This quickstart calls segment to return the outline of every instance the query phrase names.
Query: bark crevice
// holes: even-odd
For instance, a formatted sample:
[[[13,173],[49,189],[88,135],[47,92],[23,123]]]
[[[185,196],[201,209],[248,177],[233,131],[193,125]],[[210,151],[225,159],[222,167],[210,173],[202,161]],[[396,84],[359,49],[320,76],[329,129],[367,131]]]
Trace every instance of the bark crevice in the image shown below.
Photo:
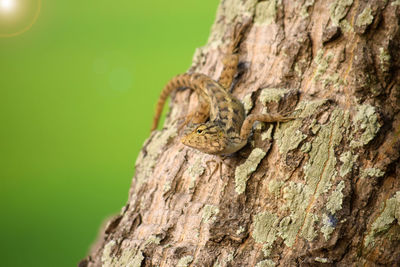
[[[198,98],[188,91],[178,91],[172,96],[171,109],[163,129],[152,133],[139,155],[127,205],[108,225],[88,257],[81,262],[80,266],[286,266],[343,266],[362,265],[371,266],[400,264],[400,49],[400,5],[398,1],[308,0],[302,1],[256,0],[223,0],[220,4],[208,43],[196,51],[190,72],[203,73],[217,80],[222,68],[222,59],[232,29],[248,17],[253,17],[253,24],[240,48],[241,69],[232,89],[234,96],[243,101],[247,114],[295,111],[299,119],[279,125],[257,124],[246,146],[222,163],[222,178],[219,171],[213,172],[206,162],[211,162],[217,158],[183,146],[180,142],[177,119],[196,106]],[[239,171],[244,165],[255,171]],[[258,159],[250,162],[251,156]]]

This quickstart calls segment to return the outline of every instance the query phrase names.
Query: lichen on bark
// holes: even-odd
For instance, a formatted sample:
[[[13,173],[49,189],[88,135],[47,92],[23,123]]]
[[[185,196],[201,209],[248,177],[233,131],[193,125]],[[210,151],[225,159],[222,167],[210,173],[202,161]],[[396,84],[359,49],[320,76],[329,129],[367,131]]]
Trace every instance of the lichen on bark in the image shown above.
[[[245,192],[247,180],[248,180],[250,176],[256,169],[261,160],[263,159],[266,154],[266,152],[259,148],[255,148],[251,153],[245,162],[241,165],[236,168],[235,173],[235,191],[239,194],[241,194]]]
[[[382,232],[387,231],[391,224],[397,220],[397,224],[400,225],[400,190],[394,196],[386,201],[382,211],[380,215],[376,218],[372,224],[370,229],[367,234],[364,241],[364,244],[367,248],[370,244],[374,244],[374,236]]]
[[[217,79],[222,67],[221,63],[234,28],[250,16],[254,20],[239,48],[241,65],[246,67],[236,78],[231,92],[244,104],[247,114],[270,112],[288,112],[297,118],[281,124],[256,124],[248,144],[241,150],[221,160],[216,157],[182,146],[175,121],[197,105],[190,93],[179,91],[174,94],[171,111],[162,130],[154,132],[144,144],[136,163],[136,170],[127,204],[117,216],[108,224],[98,245],[83,262],[81,266],[216,266],[259,266],[338,265],[342,266],[365,265],[396,266],[400,257],[400,207],[400,164],[399,115],[400,109],[400,64],[398,52],[395,48],[400,44],[399,7],[396,1],[365,2],[349,0],[334,0],[326,2],[307,0],[301,2],[289,1],[223,0],[220,4],[208,43],[197,51],[189,72],[199,72]]]

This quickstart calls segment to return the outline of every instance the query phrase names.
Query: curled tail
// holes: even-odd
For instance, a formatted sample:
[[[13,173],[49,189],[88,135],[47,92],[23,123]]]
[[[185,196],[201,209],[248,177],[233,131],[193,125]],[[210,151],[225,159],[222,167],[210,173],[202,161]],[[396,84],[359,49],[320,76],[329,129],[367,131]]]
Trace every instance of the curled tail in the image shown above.
[[[179,88],[184,86],[182,81],[186,78],[187,74],[184,74],[176,76],[165,85],[160,95],[157,103],[151,131],[155,130],[157,128],[162,111],[165,103],[168,97],[172,92],[173,91]]]
[[[153,124],[151,130],[152,131],[156,129],[158,125],[161,114],[165,103],[167,99],[171,92],[180,88],[186,88],[184,87],[190,88],[195,91],[199,94],[204,96],[203,88],[204,88],[203,80],[209,80],[207,79],[203,78],[207,76],[200,74],[182,74],[176,76],[167,83],[163,89],[161,93],[158,101],[156,107],[155,114],[153,120]]]

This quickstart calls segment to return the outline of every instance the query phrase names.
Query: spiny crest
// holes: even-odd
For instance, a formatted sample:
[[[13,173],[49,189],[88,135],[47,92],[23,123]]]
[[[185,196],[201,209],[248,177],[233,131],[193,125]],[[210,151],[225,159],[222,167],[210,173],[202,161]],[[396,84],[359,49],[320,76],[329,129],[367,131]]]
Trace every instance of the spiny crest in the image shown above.
[[[218,154],[226,148],[227,144],[227,137],[224,131],[218,124],[211,122],[205,123],[188,125],[184,132],[184,135],[181,140],[183,144],[209,154]]]

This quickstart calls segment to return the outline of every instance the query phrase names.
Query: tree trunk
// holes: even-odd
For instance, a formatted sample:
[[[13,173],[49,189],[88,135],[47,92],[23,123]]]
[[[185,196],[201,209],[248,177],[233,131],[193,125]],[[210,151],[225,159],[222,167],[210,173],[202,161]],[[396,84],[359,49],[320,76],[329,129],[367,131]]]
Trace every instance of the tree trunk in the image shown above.
[[[221,2],[207,46],[197,50],[191,71],[205,74],[217,80],[222,69],[222,57],[230,41],[231,33],[235,26],[249,16],[253,16],[253,23],[240,47],[241,72],[232,90],[234,95],[243,102],[247,113],[295,111],[299,119],[281,125],[257,123],[248,144],[240,151],[222,161],[221,168],[216,171],[218,158],[187,147],[180,143],[177,118],[184,116],[196,105],[196,96],[189,90],[176,92],[172,98],[171,110],[163,129],[152,133],[145,143],[136,163],[136,173],[131,187],[129,201],[120,214],[109,222],[95,249],[79,265],[84,266],[304,266],[312,265],[337,266],[357,266],[400,265],[400,167],[399,163],[400,139],[400,21],[400,0],[341,0],[319,1],[309,0],[293,1],[271,0],[226,0]]]

